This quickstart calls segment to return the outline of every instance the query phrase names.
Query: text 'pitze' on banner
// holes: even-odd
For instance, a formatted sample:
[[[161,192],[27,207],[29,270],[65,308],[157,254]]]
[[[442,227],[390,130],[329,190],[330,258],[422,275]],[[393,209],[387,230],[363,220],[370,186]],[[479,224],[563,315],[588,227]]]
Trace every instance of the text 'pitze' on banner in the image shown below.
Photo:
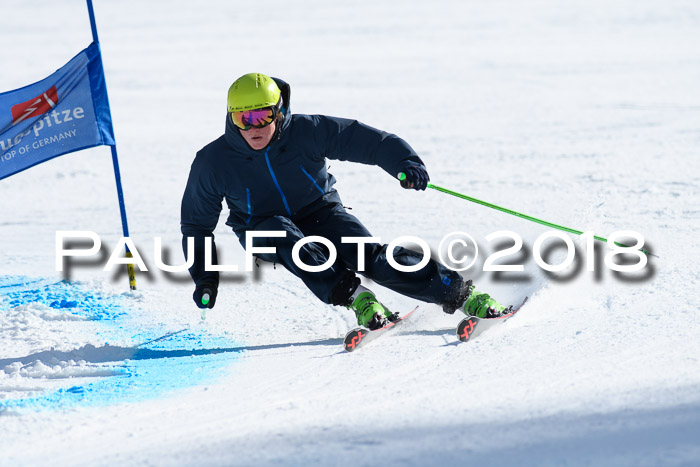
[[[46,79],[19,89],[0,94],[0,179],[4,178],[58,156],[99,145],[114,145],[115,143],[100,52],[98,44],[93,43]]]

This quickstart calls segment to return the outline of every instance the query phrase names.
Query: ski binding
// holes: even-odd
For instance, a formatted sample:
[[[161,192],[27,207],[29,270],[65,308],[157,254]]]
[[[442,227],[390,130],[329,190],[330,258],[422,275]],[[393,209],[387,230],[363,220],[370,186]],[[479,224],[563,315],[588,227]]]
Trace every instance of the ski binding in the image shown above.
[[[385,326],[379,329],[372,331],[364,327],[358,327],[351,330],[347,333],[344,339],[343,344],[346,351],[351,352],[383,335],[386,331],[390,330],[403,323],[405,319],[412,315],[418,308],[418,305],[415,308],[406,314],[400,317],[399,321],[390,322]]]
[[[475,316],[469,316],[461,320],[456,329],[456,333],[460,341],[465,342],[473,339],[488,329],[499,323],[503,323],[517,313],[527,301],[528,297],[526,296],[519,306],[510,313],[496,318],[479,318]]]

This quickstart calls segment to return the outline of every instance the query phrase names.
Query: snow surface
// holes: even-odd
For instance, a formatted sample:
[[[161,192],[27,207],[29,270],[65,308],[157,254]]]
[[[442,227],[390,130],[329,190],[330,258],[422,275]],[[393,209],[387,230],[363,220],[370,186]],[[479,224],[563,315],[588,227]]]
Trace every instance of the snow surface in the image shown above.
[[[695,0],[479,1],[230,2],[94,1],[119,152],[131,234],[148,265],[154,265],[153,237],[161,237],[173,263],[180,261],[179,203],[194,152],[222,133],[226,90],[235,77],[255,70],[286,79],[293,87],[293,111],[351,117],[403,136],[425,159],[435,184],[557,223],[604,236],[621,229],[640,232],[655,255],[641,274],[614,274],[601,262],[606,249],[599,249],[595,273],[585,271],[585,242],[576,237],[578,266],[548,278],[532,260],[533,242],[547,228],[430,190],[424,193],[407,192],[379,168],[336,162],[330,164],[345,204],[385,242],[402,235],[418,235],[435,248],[449,231],[466,231],[477,239],[483,253],[468,277],[503,301],[532,296],[522,314],[468,344],[458,344],[453,331],[458,319],[427,303],[407,326],[353,354],[343,353],[340,339],[354,323],[350,311],[321,304],[288,272],[265,265],[255,273],[227,274],[215,307],[203,322],[190,300],[192,287],[186,274],[138,273],[139,291],[130,294],[124,274],[103,272],[97,260],[71,267],[68,282],[55,269],[55,231],[92,230],[101,234],[108,255],[121,234],[109,149],[102,147],[61,157],[0,182],[0,465],[440,465],[700,465],[700,315],[697,230],[700,222],[700,6]],[[0,91],[14,89],[45,78],[91,41],[86,8],[82,1],[3,2],[0,18]],[[486,234],[505,229],[515,231],[525,239],[526,251],[509,259],[525,263],[525,273],[479,273],[489,250]],[[222,221],[217,231],[219,251],[227,263],[243,265],[243,252]],[[391,310],[409,310],[416,303],[370,283]],[[565,253],[555,248],[549,260],[555,264]]]

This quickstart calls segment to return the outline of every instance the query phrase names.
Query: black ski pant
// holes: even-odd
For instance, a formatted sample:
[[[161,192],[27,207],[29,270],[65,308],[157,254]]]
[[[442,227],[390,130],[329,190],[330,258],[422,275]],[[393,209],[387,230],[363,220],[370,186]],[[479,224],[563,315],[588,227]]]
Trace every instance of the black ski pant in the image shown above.
[[[267,218],[255,224],[251,230],[262,231],[285,231],[286,237],[256,237],[252,243],[252,247],[275,247],[276,253],[255,253],[260,259],[280,264],[303,281],[310,290],[323,302],[337,305],[343,303],[333,303],[333,288],[350,273],[356,272],[391,290],[421,301],[438,304],[446,303],[457,294],[463,284],[461,276],[432,259],[421,269],[415,272],[400,272],[387,262],[387,246],[382,244],[369,243],[364,246],[353,243],[341,243],[341,237],[372,237],[370,233],[356,217],[348,213],[339,202],[323,203],[319,208],[301,218],[278,216]],[[319,272],[307,272],[293,262],[292,249],[298,241],[307,236],[320,236],[326,238],[334,245],[337,252],[337,259],[330,268]],[[299,258],[305,265],[314,266],[325,264],[329,257],[329,250],[323,244],[311,242],[300,248]],[[422,259],[423,255],[402,247],[396,247],[393,252],[396,263],[407,266],[417,265]],[[358,248],[364,248],[365,271],[358,271]],[[240,242],[245,249],[245,231],[237,231]]]

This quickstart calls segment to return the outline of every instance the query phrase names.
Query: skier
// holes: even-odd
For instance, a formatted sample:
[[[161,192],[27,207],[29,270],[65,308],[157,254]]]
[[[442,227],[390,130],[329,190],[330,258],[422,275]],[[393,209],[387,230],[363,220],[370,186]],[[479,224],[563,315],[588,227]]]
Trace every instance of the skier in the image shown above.
[[[194,300],[199,308],[214,308],[219,282],[218,272],[205,270],[205,238],[210,237],[212,242],[212,264],[217,264],[213,233],[225,198],[229,211],[226,224],[232,228],[245,249],[247,231],[285,231],[285,237],[255,237],[253,247],[275,247],[276,253],[255,254],[260,259],[280,264],[300,279],[322,302],[346,307],[354,311],[359,325],[374,330],[398,319],[398,314],[392,314],[378,301],[373,292],[362,285],[358,277],[358,248],[364,248],[365,270],[359,273],[392,290],[415,299],[441,305],[447,314],[459,308],[470,314],[482,317],[495,317],[510,311],[488,295],[474,290],[471,281],[463,281],[460,275],[433,260],[417,272],[401,272],[393,268],[386,260],[386,245],[341,243],[341,237],[371,237],[370,233],[360,221],[344,209],[338,193],[333,187],[335,179],[326,169],[326,159],[343,160],[379,166],[391,175],[405,174],[404,187],[425,191],[429,178],[425,165],[412,148],[399,137],[370,127],[357,121],[320,115],[292,114],[290,110],[290,86],[283,80],[252,72],[237,79],[229,89],[225,133],[199,151],[192,165],[181,206],[181,231],[183,235],[183,248],[187,255],[187,237],[194,237],[194,263],[189,271],[195,283]],[[292,259],[292,248],[298,240],[311,235],[323,236],[334,244],[338,255],[332,267],[321,272],[307,272],[298,267]],[[307,243],[300,250],[300,260],[310,266],[326,264],[329,250],[319,243]],[[394,251],[394,257],[399,264],[409,266],[418,264],[423,256],[399,246]]]

